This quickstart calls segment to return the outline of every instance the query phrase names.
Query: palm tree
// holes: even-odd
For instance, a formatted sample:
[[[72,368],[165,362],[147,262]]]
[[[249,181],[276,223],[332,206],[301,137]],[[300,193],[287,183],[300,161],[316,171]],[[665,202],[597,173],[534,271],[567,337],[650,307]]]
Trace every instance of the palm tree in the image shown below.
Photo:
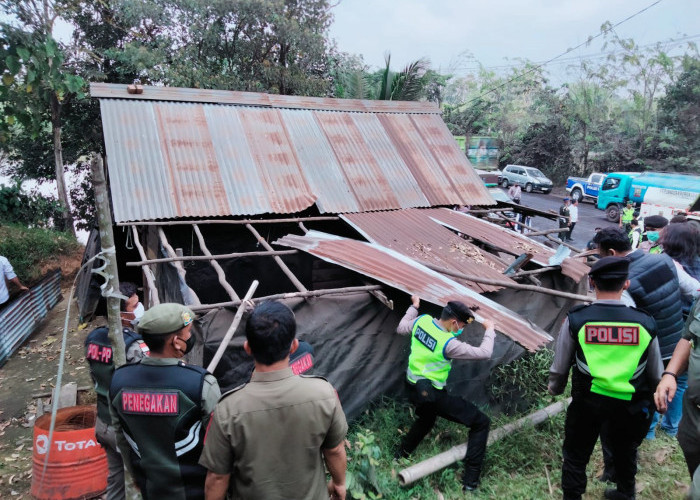
[[[350,98],[380,100],[416,101],[423,97],[424,91],[427,82],[425,75],[429,68],[429,61],[421,58],[408,64],[401,72],[392,71],[390,67],[390,53],[386,52],[385,56],[386,68],[372,74],[368,74],[362,71],[353,71],[345,75],[346,97]]]

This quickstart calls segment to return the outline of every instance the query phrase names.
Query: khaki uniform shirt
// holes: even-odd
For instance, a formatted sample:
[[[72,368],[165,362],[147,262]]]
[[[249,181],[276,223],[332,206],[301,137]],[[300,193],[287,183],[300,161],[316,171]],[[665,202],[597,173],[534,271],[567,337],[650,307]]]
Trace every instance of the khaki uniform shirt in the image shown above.
[[[250,383],[224,395],[214,411],[207,434],[200,464],[216,474],[231,474],[230,490],[233,498],[247,500],[306,499],[319,500],[328,498],[325,473],[321,450],[336,447],[344,440],[348,427],[338,396],[331,384],[321,378],[296,376],[289,368],[272,372],[253,372]]]

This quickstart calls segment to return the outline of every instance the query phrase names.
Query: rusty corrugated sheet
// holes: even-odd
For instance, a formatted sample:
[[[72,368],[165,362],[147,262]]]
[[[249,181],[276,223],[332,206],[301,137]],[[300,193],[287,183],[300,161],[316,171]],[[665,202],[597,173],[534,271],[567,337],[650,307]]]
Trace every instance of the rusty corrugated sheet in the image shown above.
[[[552,249],[526,236],[511,230],[504,228],[467,214],[447,209],[428,209],[423,211],[426,215],[447,226],[500,249],[513,253],[530,253],[534,255],[533,262],[544,266],[548,266],[548,259],[555,254],[556,249]],[[567,258],[561,263],[562,273],[578,282],[587,274],[590,269],[583,261],[571,258]]]
[[[32,333],[40,322],[45,318],[48,313],[58,302],[61,298],[60,282],[62,273],[58,269],[51,272],[37,284],[31,287],[30,291],[10,301],[0,313],[0,368]]]
[[[414,294],[431,303],[444,306],[449,300],[460,300],[470,306],[478,306],[477,319],[485,317],[493,320],[498,331],[509,337],[530,351],[535,351],[553,339],[546,332],[519,315],[452,280],[419,264],[402,254],[376,244],[343,238],[315,231],[311,231],[304,236],[287,235],[274,243],[305,251],[317,257],[370,277],[410,294]]]
[[[371,113],[423,113],[440,114],[439,108],[434,102],[401,101],[383,101],[348,99],[322,98],[299,96],[291,96],[249,92],[149,86],[143,86],[142,94],[128,94],[126,84],[113,84],[92,82],[90,86],[90,93],[93,98],[126,99],[145,101],[159,101],[205,103],[228,104],[295,109],[326,110]]]
[[[469,164],[439,116],[437,108],[418,103],[345,103],[341,100],[280,96],[227,94],[219,91],[206,95],[226,104],[215,104],[202,100],[201,90],[148,88],[149,93],[133,96],[111,86],[92,85],[96,96],[102,96],[101,108],[115,218],[116,222],[194,217],[300,213],[315,204],[322,213],[358,212],[468,203],[492,206],[495,202]],[[182,102],[163,101],[169,96]]]
[[[447,268],[464,274],[502,281],[512,281],[503,274],[507,266],[492,255],[460,237],[442,225],[434,221],[421,209],[397,210],[399,211],[346,214],[340,216],[371,242],[397,251],[419,262],[425,262]],[[457,280],[478,293],[494,291],[502,287]]]

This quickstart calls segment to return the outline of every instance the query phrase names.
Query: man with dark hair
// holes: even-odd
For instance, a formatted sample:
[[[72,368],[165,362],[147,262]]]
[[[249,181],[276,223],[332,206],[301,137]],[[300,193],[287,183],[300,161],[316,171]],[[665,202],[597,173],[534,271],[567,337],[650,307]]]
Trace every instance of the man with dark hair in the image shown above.
[[[96,439],[102,446],[107,456],[108,472],[106,500],[116,500],[125,498],[124,467],[122,457],[117,446],[117,441],[109,410],[109,390],[114,370],[112,345],[108,333],[108,327],[103,326],[93,330],[85,339],[85,355],[89,365],[97,396],[97,418],[95,428]],[[120,299],[120,313],[127,363],[136,363],[149,354],[149,349],[138,334],[132,329],[142,316],[144,309],[138,298],[136,284],[124,282],[120,284],[120,294],[126,298]]]
[[[559,209],[559,216],[558,221],[560,229],[567,229],[567,231],[562,231],[558,233],[559,237],[562,241],[566,241],[568,238],[568,230],[570,227],[570,198],[565,197],[562,204]]]
[[[110,408],[120,450],[145,500],[169,499],[186,500],[204,499],[205,469],[198,464],[209,418],[221,393],[215,378],[200,367],[186,365],[180,359],[195,345],[191,330],[194,314],[184,305],[173,303],[162,303],[145,312],[136,329],[150,349],[150,355],[137,364],[123,366],[114,371],[110,389]]]
[[[411,296],[412,303],[397,328],[397,333],[403,335],[411,332],[411,348],[407,371],[407,382],[411,401],[416,407],[417,419],[405,437],[396,453],[397,458],[409,456],[432,428],[438,416],[464,425],[469,428],[468,448],[464,460],[463,489],[471,491],[478,487],[490,425],[490,419],[472,403],[459,397],[448,394],[445,386],[454,359],[471,360],[488,360],[493,352],[495,334],[493,322],[487,319],[481,321],[485,331],[480,347],[476,347],[456,339],[462,332],[465,326],[474,320],[474,315],[464,303],[451,300],[443,309],[439,320],[427,315],[417,315],[420,302],[418,296]]]
[[[568,241],[572,241],[572,234],[575,226],[578,221],[579,216],[578,207],[578,203],[579,203],[578,199],[573,199],[569,208],[570,217],[569,230],[568,234],[564,233]]]
[[[626,203],[625,207],[622,208],[621,213],[619,220],[619,227],[625,231],[626,235],[630,230],[630,224],[632,220],[635,216],[635,208],[634,204],[630,199]]]
[[[320,500],[345,498],[346,455],[344,445],[347,428],[345,416],[334,388],[321,377],[294,375],[288,359],[298,346],[294,313],[281,302],[266,302],[257,306],[246,323],[244,349],[254,359],[255,367],[250,382],[230,391],[222,397],[213,414],[200,462],[207,469],[206,500],[223,500],[229,490],[233,498],[245,500],[296,498]],[[326,485],[324,460],[332,479]]]
[[[552,395],[561,394],[565,389],[572,363],[575,367],[572,376],[572,402],[567,411],[563,449],[562,484],[564,500],[579,500],[587,488],[586,467],[602,427],[607,425],[609,433],[609,445],[617,473],[617,489],[605,490],[605,499],[634,500],[637,451],[648,429],[653,412],[652,392],[661,377],[662,368],[655,321],[645,312],[627,306],[620,300],[623,290],[630,285],[627,279],[629,262],[625,257],[602,257],[592,268],[589,275],[596,292],[596,301],[592,304],[575,307],[569,313],[560,330],[555,347],[555,357],[550,370],[548,389]]]

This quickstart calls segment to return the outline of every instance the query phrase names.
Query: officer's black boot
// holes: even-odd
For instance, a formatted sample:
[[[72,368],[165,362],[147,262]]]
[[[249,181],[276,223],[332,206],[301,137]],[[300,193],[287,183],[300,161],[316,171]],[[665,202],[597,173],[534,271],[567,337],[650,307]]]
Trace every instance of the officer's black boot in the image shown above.
[[[604,497],[609,500],[635,500],[635,493],[627,494],[619,491],[615,489],[609,488],[611,489],[606,489],[604,493]]]

